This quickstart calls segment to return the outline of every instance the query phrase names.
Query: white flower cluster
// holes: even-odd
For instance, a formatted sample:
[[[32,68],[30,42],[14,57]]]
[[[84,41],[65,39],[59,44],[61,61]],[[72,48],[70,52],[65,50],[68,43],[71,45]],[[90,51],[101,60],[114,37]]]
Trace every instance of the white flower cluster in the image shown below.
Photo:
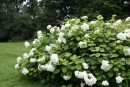
[[[78,44],[80,48],[86,48],[87,46],[87,42],[80,41]]]
[[[90,73],[86,75],[85,74],[84,79],[85,83],[89,86],[94,86],[92,85],[96,84],[97,80],[93,75],[94,74]]]
[[[121,76],[118,76],[115,78],[117,83],[122,83],[123,79]]]
[[[50,58],[51,58],[51,62],[54,64],[58,64],[59,62],[58,54],[52,54]]]
[[[92,73],[86,73],[86,71],[80,72],[82,71],[75,71],[74,73],[76,77],[80,79],[84,79],[85,83],[89,86],[94,86],[92,85],[96,84],[97,80],[93,75]]]
[[[87,63],[82,63],[82,65],[84,69],[88,69],[89,67]]]
[[[38,62],[44,62],[45,61],[45,57],[43,55],[41,59],[40,57],[37,61]]]
[[[30,58],[30,63],[34,63],[38,60],[36,58]]]
[[[67,81],[72,78],[70,77],[72,76],[65,75],[64,74],[63,79]]]
[[[25,59],[29,58],[29,56],[26,52],[25,54],[24,52],[23,57]]]
[[[37,33],[37,37],[40,41],[41,39],[42,41],[43,37],[42,31],[38,31]]]
[[[29,53],[28,55],[31,57],[34,56],[34,51],[36,51],[36,48],[32,48]]]
[[[89,38],[89,34],[85,34],[84,36],[87,40]]]
[[[113,27],[116,27],[122,23],[122,20],[117,20],[114,24],[113,22]]]
[[[125,29],[123,34],[122,32],[117,34],[117,38],[121,40],[128,40],[126,39],[130,38],[130,29]]]
[[[105,60],[102,61],[101,69],[105,71],[106,72],[110,70],[111,66],[109,65],[109,61]]]
[[[53,45],[51,44],[47,45],[46,44],[45,49],[48,53],[49,52],[52,50]]]
[[[102,80],[102,85],[105,86],[109,86],[109,84],[107,80],[103,81]]]
[[[24,44],[27,49],[30,45],[30,43],[26,41],[25,42]]]
[[[41,43],[39,39],[34,39],[33,44],[32,42],[33,46],[37,46],[36,47],[41,45]]]
[[[56,69],[55,68],[51,63],[50,61],[48,64],[43,65],[39,65],[38,67],[43,70],[48,70],[46,71],[52,72]]]
[[[89,25],[85,23],[84,22],[82,26],[81,24],[81,28],[84,32],[85,31],[89,29]]]
[[[130,21],[130,17],[128,17],[124,20],[127,22]]]
[[[63,43],[61,42],[66,43],[67,42],[65,38],[64,39],[64,34],[65,33],[61,32],[60,31],[59,36],[57,41],[60,43]]]
[[[23,68],[22,70],[22,74],[27,75],[29,72],[30,71],[26,68]]]
[[[90,21],[89,24],[92,25],[96,24],[97,22],[97,20],[93,21]]]

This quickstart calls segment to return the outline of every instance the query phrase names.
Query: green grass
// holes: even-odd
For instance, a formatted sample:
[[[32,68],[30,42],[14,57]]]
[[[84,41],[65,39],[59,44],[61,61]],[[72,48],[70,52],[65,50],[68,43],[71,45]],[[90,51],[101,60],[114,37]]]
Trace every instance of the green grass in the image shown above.
[[[34,82],[29,80],[24,76],[22,76],[20,72],[17,70],[15,70],[14,66],[16,63],[16,59],[18,56],[22,56],[23,53],[27,51],[28,50],[24,47],[24,43],[20,42],[18,43],[0,43],[0,87],[43,87],[42,85],[37,82]]]

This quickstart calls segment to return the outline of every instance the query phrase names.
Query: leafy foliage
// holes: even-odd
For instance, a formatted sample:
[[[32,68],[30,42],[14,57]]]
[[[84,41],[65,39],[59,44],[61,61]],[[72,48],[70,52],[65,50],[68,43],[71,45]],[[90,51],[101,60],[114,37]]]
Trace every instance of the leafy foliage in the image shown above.
[[[80,19],[76,18],[70,19],[65,19],[65,21],[61,26],[60,28],[56,26],[53,27],[50,25],[47,26],[47,29],[49,29],[50,33],[43,33],[40,31],[37,32],[37,36],[38,38],[33,40],[32,44],[31,44],[27,42],[25,43],[25,47],[29,47],[31,48],[30,52],[26,53],[23,54],[23,57],[18,57],[17,60],[18,63],[15,66],[15,68],[20,70],[23,74],[28,76],[32,78],[36,78],[40,80],[44,83],[48,82],[54,84],[58,86],[67,87],[73,87],[71,86],[78,87],[86,82],[86,85],[91,86],[102,86],[100,85],[109,86],[114,86],[121,85],[125,86],[129,84],[124,81],[129,81],[129,65],[130,47],[129,43],[130,33],[130,27],[129,20],[130,22],[130,17],[126,18],[126,20],[125,21],[119,20],[115,20],[116,15],[113,15],[111,20],[106,22],[102,20],[104,19],[103,18],[100,14],[95,21],[89,21],[87,20],[87,16],[84,16]]]

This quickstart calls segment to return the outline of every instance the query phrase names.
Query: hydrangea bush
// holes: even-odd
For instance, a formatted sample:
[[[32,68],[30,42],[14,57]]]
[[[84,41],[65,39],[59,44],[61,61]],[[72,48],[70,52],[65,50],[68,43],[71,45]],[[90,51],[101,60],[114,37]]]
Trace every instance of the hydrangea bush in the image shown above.
[[[16,69],[20,70],[21,73],[30,77],[32,77],[39,80],[43,83],[47,84],[51,84],[55,85],[59,87],[71,87],[100,86],[123,86],[128,87],[128,82],[130,78],[130,17],[126,18],[126,20],[115,20],[115,15],[113,15],[111,20],[107,21],[103,21],[103,18],[100,14],[95,21],[88,21],[86,16],[84,16],[80,19],[76,18],[70,19],[66,19],[64,23],[60,27],[48,25],[46,29],[49,29],[50,33],[43,33],[42,31],[38,31],[37,34],[37,39],[36,39],[31,43],[30,43],[26,41],[25,43],[25,47],[31,50],[27,53],[24,53],[22,57],[18,57],[17,59],[17,63],[15,66]]]

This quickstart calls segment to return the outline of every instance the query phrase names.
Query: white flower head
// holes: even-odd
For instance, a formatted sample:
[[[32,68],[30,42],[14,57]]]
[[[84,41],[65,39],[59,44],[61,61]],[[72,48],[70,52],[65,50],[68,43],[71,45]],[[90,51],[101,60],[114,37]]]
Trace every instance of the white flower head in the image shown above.
[[[130,33],[126,33],[126,37],[129,38],[130,38]]]
[[[122,33],[118,33],[117,36],[117,38],[121,40],[127,40],[126,35],[127,34],[120,32]]]
[[[33,63],[35,63],[37,61],[36,58],[30,58],[30,62]]]
[[[46,45],[45,48],[46,51],[49,52],[52,50],[52,46],[50,45]]]
[[[22,58],[22,57],[18,57],[17,60],[18,65],[20,62],[21,64]]]
[[[105,23],[106,26],[111,26],[111,23]]]
[[[59,62],[58,54],[52,54],[50,58],[51,58],[51,62],[54,64],[60,63]]]
[[[47,66],[46,68],[46,65],[40,65],[39,68],[43,69],[41,70],[46,70]]]
[[[97,79],[93,76],[94,75],[90,73],[86,76],[84,76],[84,80],[87,85],[89,86],[93,86],[95,83],[96,85]]]
[[[85,31],[89,29],[89,25],[85,23],[84,22],[82,26],[81,24],[81,28],[84,32]]]
[[[19,68],[19,64],[16,64],[15,67],[15,69],[18,69]]]
[[[130,28],[129,30],[128,28],[124,30],[124,33],[130,33]]]
[[[39,41],[40,40],[43,40],[43,36],[41,35],[42,36],[38,36]]]
[[[89,38],[89,34],[85,34],[84,36],[87,40]]]
[[[72,22],[76,21],[74,20],[76,19],[71,19]]]
[[[68,35],[68,37],[71,37],[73,33],[71,32],[73,31],[69,30]]]
[[[71,77],[72,76],[64,75],[63,78],[64,80],[68,81]]]
[[[24,52],[23,57],[25,59],[29,58],[29,56],[26,52],[25,54]]]
[[[65,26],[63,25],[62,24],[61,30],[65,30]]]
[[[50,30],[50,33],[54,33],[55,31],[54,27],[53,29],[52,27]]]
[[[82,19],[87,19],[89,17],[87,16],[82,16],[81,20]]]
[[[29,72],[30,71],[26,68],[23,68],[22,70],[22,74],[27,75]]]
[[[24,44],[27,49],[30,45],[30,43],[26,41],[25,42]]]
[[[118,76],[115,78],[117,83],[122,83],[123,78],[120,76]]]
[[[109,84],[107,80],[103,81],[102,80],[102,85],[105,86],[109,86]]]
[[[46,63],[45,68],[48,70],[46,71],[52,72],[56,69],[55,68],[51,63],[47,64]]]
[[[35,38],[32,44],[35,46],[40,46],[41,44],[40,40],[36,39]]]
[[[43,57],[38,59],[37,62],[41,62],[45,61],[45,57],[43,55]]]
[[[114,28],[115,27],[121,24],[122,22],[122,20],[118,20],[114,23],[113,24]]]
[[[35,52],[36,48],[32,48],[29,53],[28,55],[32,57],[34,54],[34,50]]]
[[[42,31],[38,31],[37,34],[37,36],[42,36]]]
[[[87,46],[87,42],[83,42],[81,40],[78,44],[80,48],[86,48]]]
[[[65,27],[70,27],[71,24],[67,23],[66,22]]]
[[[124,20],[127,22],[130,21],[130,17],[128,17]]]
[[[82,65],[84,69],[88,69],[89,67],[87,63],[82,63]]]
[[[80,79],[85,78],[83,77],[87,75],[87,73],[85,71],[81,72],[82,71],[75,71],[74,73],[76,77]]]
[[[60,38],[63,38],[64,34],[63,32],[60,32],[59,35]]]
[[[92,25],[97,23],[97,21],[90,21],[90,23],[88,24]]]
[[[102,61],[101,69],[105,71],[106,72],[110,70],[111,66],[109,65],[109,61],[105,60]]]
[[[58,41],[57,39],[58,43],[63,43],[61,42],[66,43],[67,42],[65,38],[63,37],[58,37]]]
[[[52,27],[53,26],[49,25],[48,24],[47,29],[51,29]]]

